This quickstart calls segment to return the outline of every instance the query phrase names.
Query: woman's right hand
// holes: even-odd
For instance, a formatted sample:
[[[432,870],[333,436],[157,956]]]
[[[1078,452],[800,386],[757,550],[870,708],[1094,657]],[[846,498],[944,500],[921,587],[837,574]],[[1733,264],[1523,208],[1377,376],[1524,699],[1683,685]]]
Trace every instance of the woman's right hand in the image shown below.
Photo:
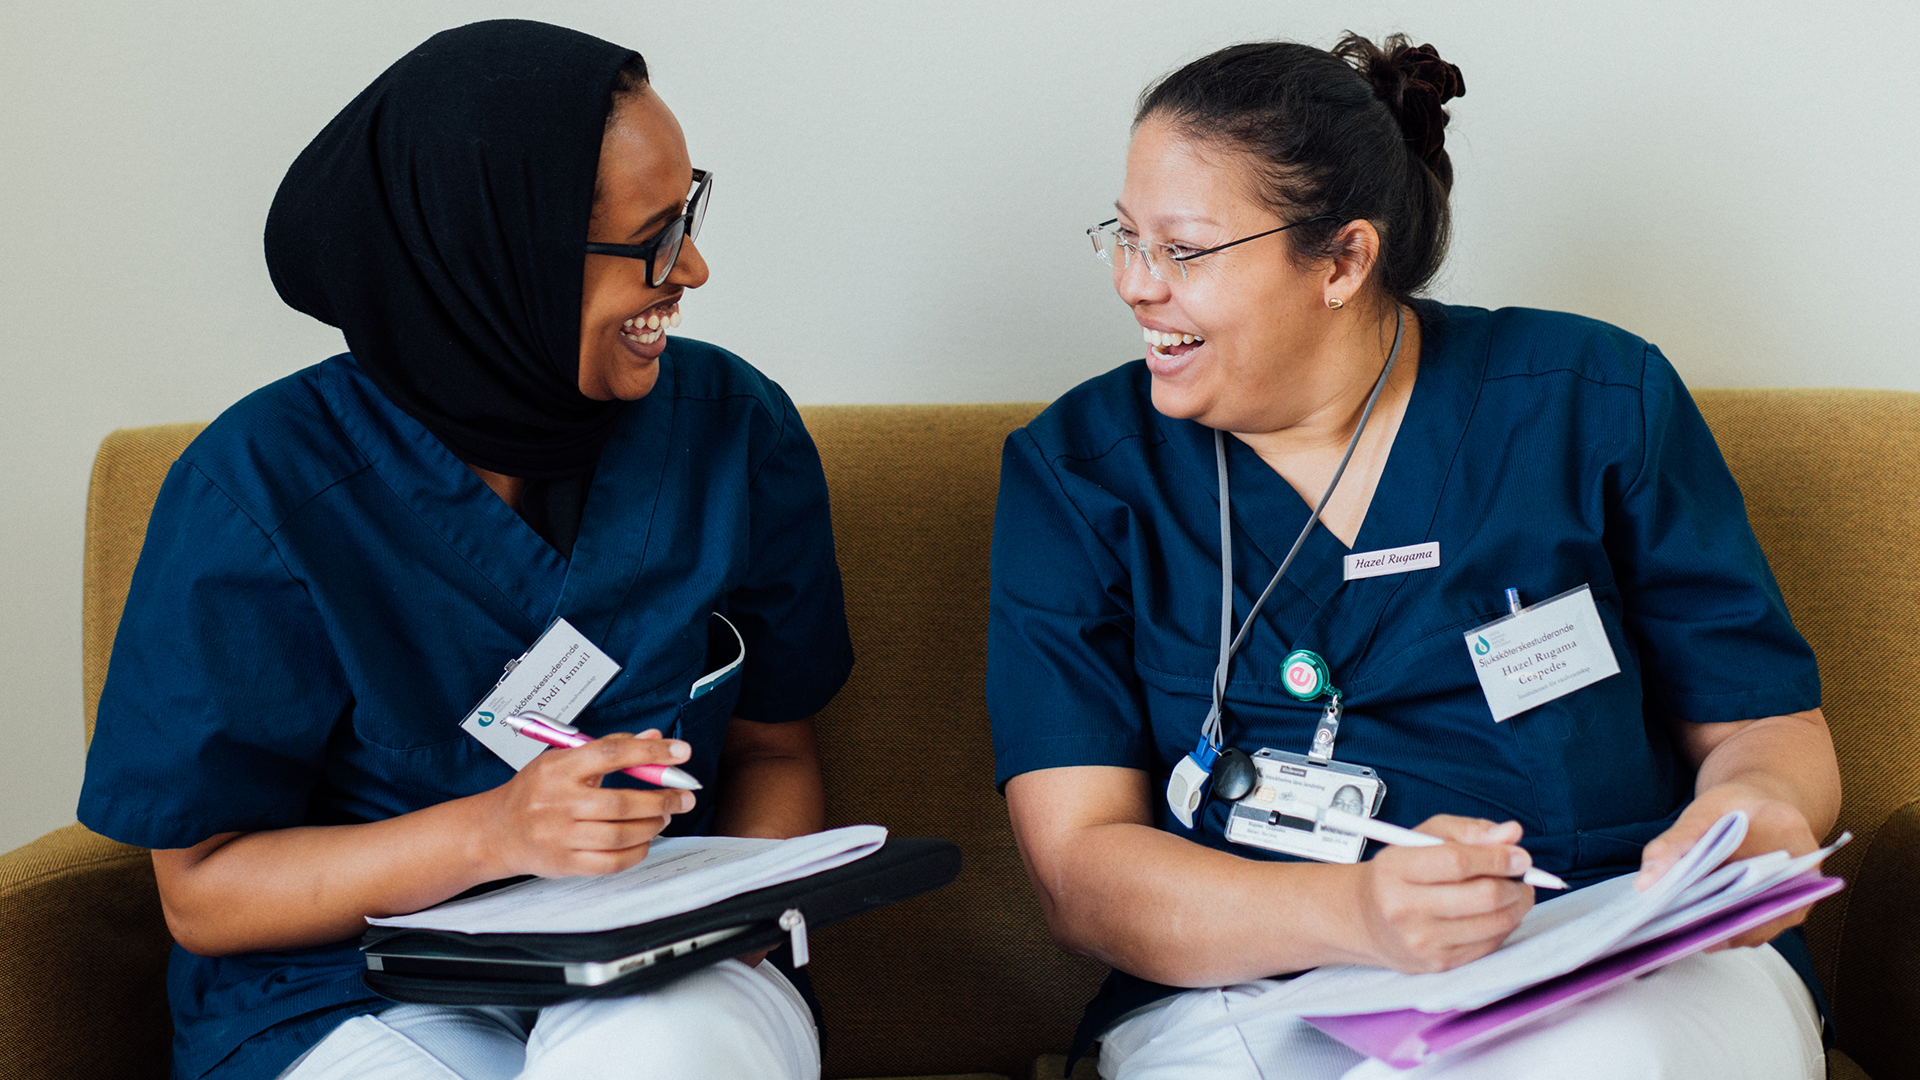
[[[1532,905],[1532,889],[1516,879],[1528,864],[1517,825],[1439,815],[1420,829],[1453,842],[1431,847],[1392,847],[1357,865],[1273,860],[1207,846],[1159,829],[1154,820],[1161,787],[1143,770],[1103,765],[1032,770],[1010,778],[1005,789],[1014,834],[1051,934],[1066,949],[1096,958],[1131,974],[1173,986],[1216,987],[1332,964],[1355,963],[1421,973],[1456,966],[1497,949]]]
[[[684,741],[664,739],[657,729],[634,734],[616,733],[572,749],[547,749],[506,783],[476,798],[483,803],[482,827],[476,835],[480,857],[498,878],[530,873],[544,877],[591,876],[621,871],[644,860],[652,840],[667,826],[673,815],[693,809],[694,793],[670,789],[648,790],[600,787],[602,776],[640,764],[684,764],[691,751]]]
[[[608,736],[577,748],[545,751],[512,779],[492,790],[379,821],[219,834],[191,847],[152,852],[163,912],[176,941],[198,955],[216,956],[269,949],[301,948],[353,939],[366,930],[364,917],[397,915],[420,910],[483,882],[516,875],[581,876],[611,873],[639,863],[672,815],[693,808],[693,794],[684,791],[601,788],[603,775],[637,764],[683,764],[690,754],[686,743],[649,732]]]
[[[1517,822],[1496,823],[1479,819],[1436,814],[1416,829],[1453,842],[1433,847],[1389,846],[1356,868],[1356,907],[1373,950],[1375,964],[1408,973],[1428,973],[1451,969],[1493,952],[1503,943],[1534,904],[1533,888],[1517,879],[1532,864],[1529,854],[1517,845],[1523,831]]]

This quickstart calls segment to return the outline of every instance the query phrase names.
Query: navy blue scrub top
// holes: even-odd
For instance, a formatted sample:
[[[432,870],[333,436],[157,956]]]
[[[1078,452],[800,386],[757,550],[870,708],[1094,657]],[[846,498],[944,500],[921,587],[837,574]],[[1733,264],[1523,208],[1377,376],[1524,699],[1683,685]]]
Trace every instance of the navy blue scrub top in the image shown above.
[[[79,819],[100,834],[148,848],[183,848],[218,833],[381,820],[499,786],[512,769],[457,726],[554,617],[564,617],[624,667],[576,723],[591,735],[658,727],[692,743],[690,770],[706,787],[695,811],[675,817],[668,834],[704,834],[713,819],[722,738],[730,716],[774,724],[816,714],[844,684],[853,663],[818,451],[783,390],[735,356],[709,344],[674,338],[653,392],[629,407],[598,463],[571,561],[557,553],[424,427],[390,403],[345,354],[276,382],[231,407],[188,448],[163,483],[115,642],[80,803]],[[365,987],[355,940],[312,949],[203,959],[175,947],[170,972],[177,1077],[271,1078],[344,1018],[384,1007]],[[689,702],[689,686],[706,672],[709,612],[728,617],[746,640],[746,662],[719,687]]]
[[[1297,702],[1282,689],[1281,659],[1296,647],[1322,654],[1346,700],[1335,758],[1376,769],[1388,785],[1380,818],[1411,828],[1437,812],[1521,822],[1534,862],[1580,886],[1637,869],[1641,846],[1668,827],[1691,796],[1692,770],[1677,751],[1668,722],[1730,722],[1810,709],[1821,703],[1816,659],[1793,626],[1711,433],[1667,360],[1648,342],[1595,320],[1535,310],[1452,307],[1420,301],[1421,360],[1410,402],[1352,552],[1439,542],[1439,568],[1343,582],[1344,544],[1317,526],[1232,664],[1223,726],[1227,745],[1306,753],[1322,705]],[[1133,362],[1079,386],[1006,441],[993,546],[987,693],[1000,784],[1031,769],[1097,765],[1146,770],[1159,827],[1246,858],[1291,858],[1224,839],[1229,804],[1213,799],[1188,831],[1169,813],[1162,794],[1172,766],[1197,744],[1219,649],[1219,505],[1212,429],[1155,412],[1145,362]],[[1508,586],[1530,603],[1589,584],[1621,673],[1497,724],[1491,719],[1462,634],[1505,613]],[[1312,508],[1248,447],[1229,437],[1237,627],[1306,521]],[[1105,1023],[1159,993],[1106,1010]]]

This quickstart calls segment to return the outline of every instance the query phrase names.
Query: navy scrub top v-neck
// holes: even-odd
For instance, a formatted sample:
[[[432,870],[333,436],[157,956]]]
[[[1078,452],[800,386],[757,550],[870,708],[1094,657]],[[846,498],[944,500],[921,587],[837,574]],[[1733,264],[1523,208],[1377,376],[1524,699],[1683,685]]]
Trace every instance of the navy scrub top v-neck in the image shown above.
[[[345,355],[260,389],[219,417],[172,466],[157,501],[115,644],[79,808],[81,822],[108,837],[150,848],[186,848],[218,833],[381,820],[496,787],[513,775],[509,767],[457,726],[554,617],[564,617],[624,667],[576,723],[590,735],[657,727],[691,742],[689,769],[706,787],[694,812],[675,817],[668,834],[703,834],[714,814],[720,744],[730,716],[774,724],[816,714],[846,681],[852,662],[821,463],[794,407],[779,387],[724,349],[676,337],[663,357],[655,390],[629,407],[598,462],[571,560],[561,557],[422,425],[390,403]],[[363,985],[356,941],[311,949],[204,959],[175,947],[170,972],[177,1077],[271,1077],[345,1017],[384,1006]],[[689,701],[690,685],[708,670],[708,621],[718,610],[746,640],[746,662],[713,691]]]
[[[1451,307],[1420,301],[1423,347],[1413,394],[1352,552],[1439,542],[1438,568],[1343,582],[1344,544],[1317,526],[1234,660],[1226,693],[1225,744],[1306,753],[1322,706],[1294,701],[1281,686],[1281,660],[1296,647],[1322,654],[1346,699],[1336,758],[1377,769],[1388,786],[1380,818],[1411,828],[1437,812],[1521,822],[1535,863],[1580,886],[1637,869],[1641,846],[1668,827],[1691,796],[1692,770],[1677,752],[1666,722],[1733,722],[1813,708],[1821,702],[1816,660],[1793,625],[1745,515],[1743,500],[1690,396],[1665,358],[1646,341],[1594,320],[1536,310]],[[1219,509],[1212,429],[1155,412],[1145,362],[1136,361],[1079,386],[1006,441],[995,525],[987,687],[999,783],[1032,769],[1113,765],[1147,771],[1159,827],[1247,858],[1289,858],[1224,839],[1229,804],[1210,800],[1190,832],[1170,815],[1161,794],[1172,766],[1198,741],[1219,649]],[[1589,584],[1621,673],[1497,724],[1491,719],[1462,634],[1505,613],[1508,586],[1532,603]],[[1311,508],[1246,445],[1229,437],[1236,627],[1306,521]]]

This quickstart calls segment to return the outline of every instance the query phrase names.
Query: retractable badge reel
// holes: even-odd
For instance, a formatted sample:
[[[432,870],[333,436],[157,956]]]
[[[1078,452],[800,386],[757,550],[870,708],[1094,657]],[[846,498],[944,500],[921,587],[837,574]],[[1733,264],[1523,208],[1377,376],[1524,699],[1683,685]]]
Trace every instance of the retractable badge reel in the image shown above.
[[[1329,667],[1321,656],[1311,651],[1302,649],[1291,652],[1282,664],[1282,681],[1289,695],[1304,702],[1312,702],[1325,695],[1329,699],[1316,728],[1308,756],[1310,760],[1323,763],[1331,760],[1342,714],[1342,694],[1332,685]]]
[[[1267,771],[1266,762],[1235,747],[1221,749],[1217,743],[1218,711],[1210,713],[1199,743],[1175,767],[1167,785],[1169,808],[1186,828],[1193,828],[1193,816],[1210,792],[1227,802],[1238,803],[1252,793]],[[1282,665],[1282,684],[1290,696],[1307,703],[1326,697],[1327,703],[1318,722],[1306,760],[1322,766],[1331,763],[1343,711],[1341,692],[1332,684],[1330,670],[1324,659],[1312,650],[1298,649],[1288,655]],[[1262,750],[1259,758],[1274,758],[1277,752]]]
[[[1252,791],[1259,774],[1251,756],[1235,747],[1220,749],[1204,735],[1193,751],[1176,766],[1168,785],[1169,806],[1187,828],[1192,828],[1191,818],[1209,791],[1230,802],[1238,802]],[[1283,663],[1282,680],[1289,694],[1299,700],[1310,701],[1330,692],[1332,697],[1317,727],[1311,755],[1322,761],[1330,759],[1337,736],[1341,712],[1339,692],[1331,686],[1330,672],[1324,659],[1310,650],[1294,650]]]

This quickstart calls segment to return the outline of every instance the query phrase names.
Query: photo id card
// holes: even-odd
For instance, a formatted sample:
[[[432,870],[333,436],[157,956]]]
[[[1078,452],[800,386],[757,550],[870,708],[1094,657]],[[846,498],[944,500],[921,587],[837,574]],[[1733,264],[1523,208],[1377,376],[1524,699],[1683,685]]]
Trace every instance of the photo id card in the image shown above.
[[[1498,722],[1619,673],[1619,667],[1588,585],[1583,585],[1465,633],[1465,642],[1494,720]]]
[[[1385,783],[1370,769],[1335,761],[1322,764],[1309,761],[1305,756],[1265,748],[1251,756],[1259,776],[1253,791],[1233,806],[1224,835],[1230,841],[1319,861],[1337,863],[1358,863],[1366,842],[1364,837],[1319,825],[1319,812],[1330,807],[1369,817],[1376,816],[1385,793]]]
[[[496,723],[500,717],[531,711],[569,725],[622,668],[564,619],[556,619],[523,655],[508,665],[507,673],[459,725],[518,772],[548,747]]]

